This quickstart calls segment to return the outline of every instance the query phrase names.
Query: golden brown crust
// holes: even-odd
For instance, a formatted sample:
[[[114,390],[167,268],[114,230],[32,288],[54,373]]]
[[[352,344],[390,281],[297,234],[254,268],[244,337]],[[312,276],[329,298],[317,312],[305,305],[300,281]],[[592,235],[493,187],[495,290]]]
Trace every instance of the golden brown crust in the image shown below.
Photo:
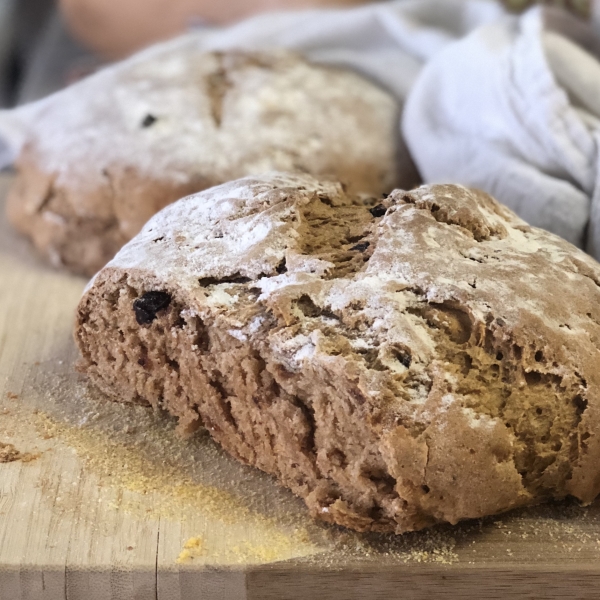
[[[105,169],[106,185],[91,191],[85,196],[78,196],[66,185],[61,185],[55,176],[44,171],[33,157],[31,152],[24,152],[17,162],[18,176],[9,191],[6,207],[8,220],[16,229],[30,238],[37,249],[56,267],[64,267],[77,274],[93,275],[112,259],[121,247],[138,232],[147,220],[165,206],[188,194],[208,186],[205,181],[194,181],[179,185],[149,178],[142,178],[130,169]]]

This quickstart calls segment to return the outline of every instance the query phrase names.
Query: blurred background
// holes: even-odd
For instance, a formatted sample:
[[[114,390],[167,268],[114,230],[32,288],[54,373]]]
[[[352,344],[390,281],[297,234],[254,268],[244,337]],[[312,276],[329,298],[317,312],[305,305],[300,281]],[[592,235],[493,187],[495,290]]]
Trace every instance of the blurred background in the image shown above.
[[[83,69],[93,69],[100,61],[71,35],[54,0],[0,0],[0,106],[5,107],[39,98],[64,86],[72,78],[78,77],[77,71]]]
[[[354,6],[370,0],[60,0],[0,0],[0,107],[8,107],[42,97],[78,79],[110,61],[123,57],[153,42],[170,37],[191,27],[206,25],[223,25],[263,11],[310,6]],[[561,6],[583,18],[589,15],[592,0],[548,0],[544,3]],[[504,0],[510,10],[520,11],[533,4],[534,0]]]

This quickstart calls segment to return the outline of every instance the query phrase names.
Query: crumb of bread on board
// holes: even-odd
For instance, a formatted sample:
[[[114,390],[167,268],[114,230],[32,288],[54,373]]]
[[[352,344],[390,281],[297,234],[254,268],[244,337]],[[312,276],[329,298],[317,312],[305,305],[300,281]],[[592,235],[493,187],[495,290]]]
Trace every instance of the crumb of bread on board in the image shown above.
[[[13,444],[0,442],[0,463],[8,463],[18,461],[25,463],[31,462],[39,457],[40,453],[23,453],[16,449],[16,448]]]
[[[185,543],[182,550],[179,555],[176,562],[179,563],[183,563],[193,559],[203,553],[204,545],[202,537],[197,536],[188,539]]]

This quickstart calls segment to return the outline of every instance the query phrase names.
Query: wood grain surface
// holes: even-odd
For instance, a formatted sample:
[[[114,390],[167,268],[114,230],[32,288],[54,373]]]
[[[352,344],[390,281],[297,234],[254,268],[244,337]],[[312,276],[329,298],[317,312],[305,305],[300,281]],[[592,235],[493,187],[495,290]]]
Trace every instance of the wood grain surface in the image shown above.
[[[74,367],[77,357],[71,333],[74,310],[86,282],[51,268],[38,259],[28,243],[13,232],[1,216],[0,221],[0,600],[305,600],[476,598],[496,599],[511,598],[600,598],[600,505],[585,508],[566,502],[405,536],[362,535],[312,522],[300,501],[266,475],[230,460],[202,432],[185,441],[178,436],[172,420],[141,407],[112,404],[90,387]],[[10,177],[0,177],[0,215]]]

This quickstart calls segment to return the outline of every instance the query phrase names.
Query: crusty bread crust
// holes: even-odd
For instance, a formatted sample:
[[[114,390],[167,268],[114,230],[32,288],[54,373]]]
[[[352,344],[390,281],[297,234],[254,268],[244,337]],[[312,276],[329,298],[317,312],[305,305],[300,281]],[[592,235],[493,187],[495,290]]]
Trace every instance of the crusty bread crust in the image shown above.
[[[529,226],[484,193],[450,185],[423,186],[411,192],[395,191],[386,200],[359,200],[335,184],[320,183],[307,176],[272,174],[228,183],[177,202],[155,216],[90,284],[79,305],[75,336],[82,354],[82,367],[92,381],[117,400],[139,402],[165,409],[179,418],[181,431],[190,433],[202,425],[235,457],[271,473],[305,500],[314,516],[362,531],[409,531],[440,522],[452,523],[568,495],[590,503],[600,491],[599,403],[600,267],[596,262],[560,238]]]
[[[398,182],[399,109],[393,96],[351,71],[310,64],[290,52],[202,52],[193,36],[160,46],[99,73],[47,99],[19,110],[16,114],[27,127],[26,141],[17,160],[18,175],[8,200],[9,219],[54,263],[90,276],[112,258],[120,246],[139,232],[144,223],[161,208],[181,197],[236,178],[275,169],[304,172],[345,182],[351,190],[377,194],[390,191]]]

